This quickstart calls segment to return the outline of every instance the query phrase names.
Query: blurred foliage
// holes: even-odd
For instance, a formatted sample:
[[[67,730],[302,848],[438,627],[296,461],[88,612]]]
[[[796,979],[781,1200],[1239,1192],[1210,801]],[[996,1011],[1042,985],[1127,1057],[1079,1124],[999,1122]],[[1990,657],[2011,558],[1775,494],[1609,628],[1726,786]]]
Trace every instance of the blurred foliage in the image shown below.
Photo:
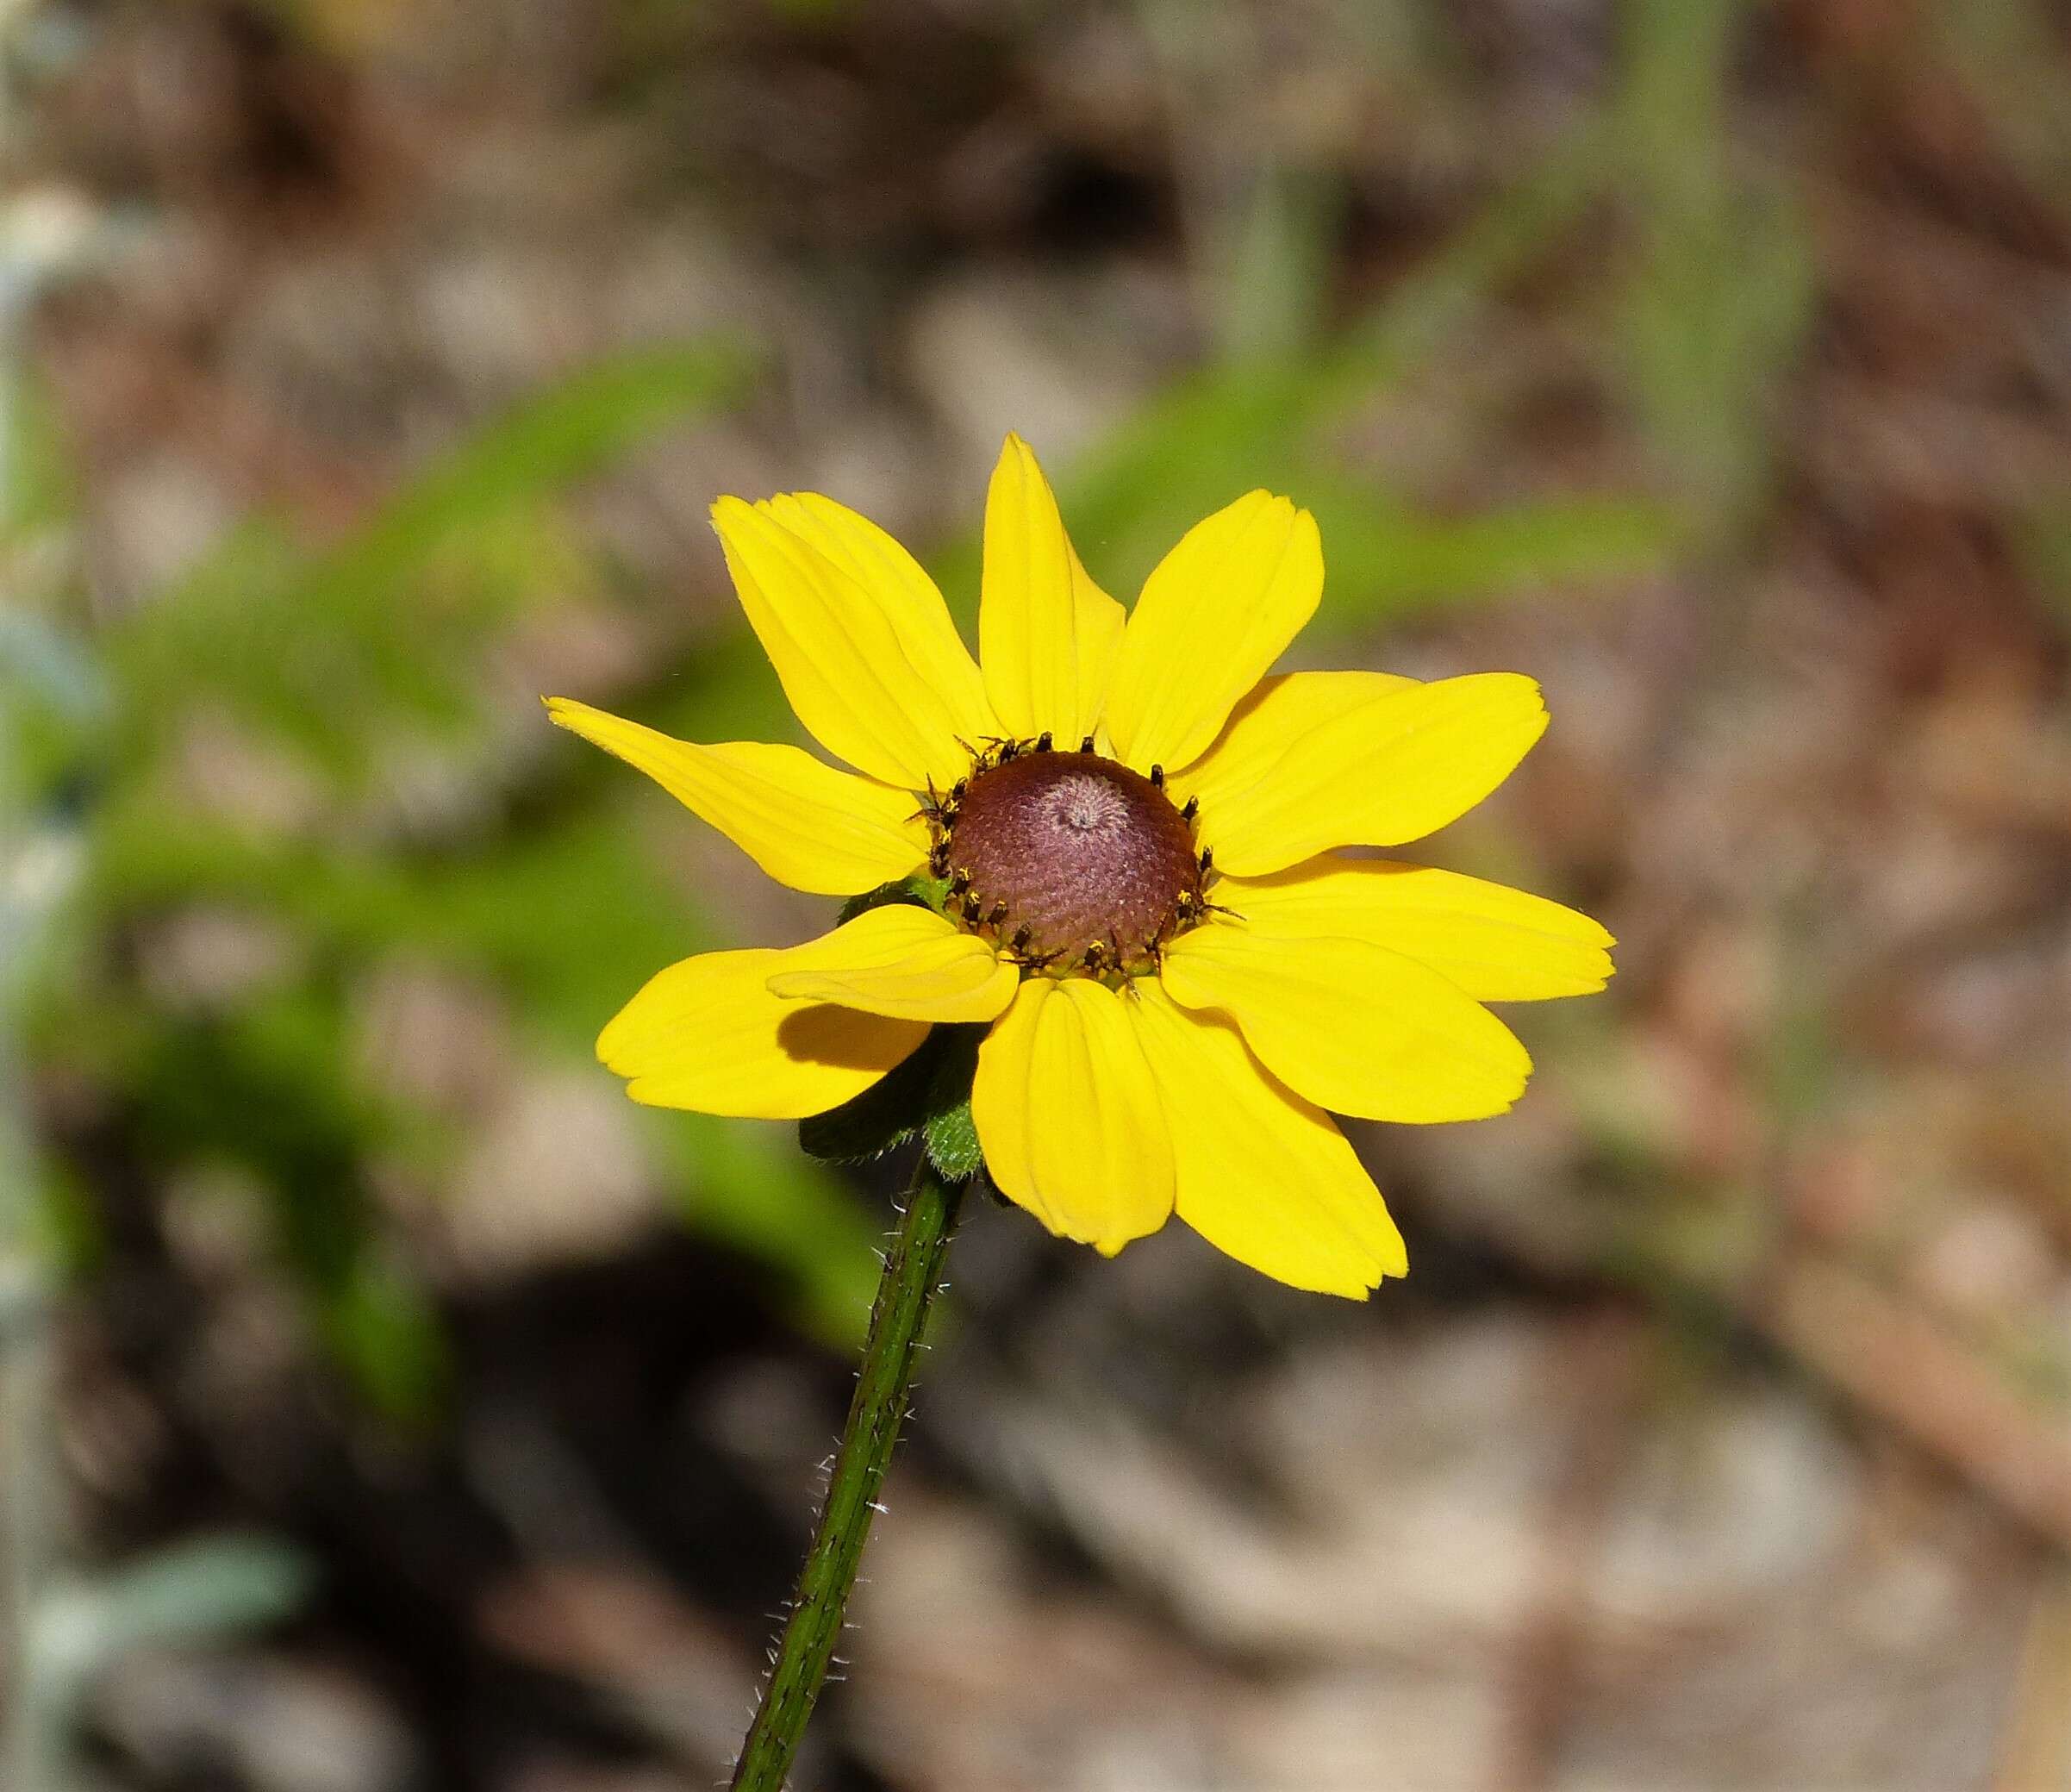
[[[497,751],[483,661],[505,626],[581,590],[586,570],[548,500],[664,428],[736,401],[752,369],[738,347],[713,345],[629,355],[587,371],[514,410],[439,462],[342,541],[310,552],[269,521],[246,525],[172,590],[105,632],[95,644],[116,701],[104,708],[36,696],[79,684],[84,657],[47,617],[10,617],[12,658],[39,677],[9,683],[8,740],[54,736],[47,717],[66,712],[70,753],[46,752],[41,801],[65,803],[87,789],[88,899],[69,916],[67,950],[46,964],[34,1031],[42,1055],[119,1094],[138,1145],[159,1170],[228,1163],[266,1195],[280,1253],[309,1292],[316,1329],[366,1395],[393,1414],[422,1414],[440,1388],[441,1346],[415,1268],[386,1246],[366,1177],[381,1152],[409,1148],[440,1163],[437,1130],[365,1084],[353,1044],[353,996],[371,969],[408,953],[482,978],[509,1001],[521,1028],[544,1054],[584,1058],[603,1008],[706,937],[704,924],[641,853],[617,803],[559,805],[523,828],[463,827],[457,837],[398,840],[378,798],[415,759]],[[855,1325],[867,1283],[869,1229],[814,1167],[722,1123],[675,1118],[653,1124],[654,1144],[703,1226],[784,1266],[796,1279],[807,1322],[836,1335]],[[289,929],[291,967],[220,1011],[173,1012],[141,1001],[118,961],[137,927],[188,906],[206,906]],[[197,715],[234,727],[246,750],[293,768],[302,809],[278,826],[260,826],[199,806],[178,776],[182,741]]]
[[[2018,520],[2015,545],[2029,576],[2068,624],[2071,626],[2071,498],[2059,498],[2052,502],[2031,506]]]
[[[2066,107],[2062,72],[2061,23],[2043,0],[1964,0],[1925,9],[1925,20],[1968,91],[1977,124],[1999,150],[2042,191],[2062,199],[2071,196],[2071,110]]]
[[[1511,503],[1463,515],[1434,515],[1348,468],[1337,440],[1360,411],[1470,327],[1499,293],[1601,196],[1613,163],[1603,123],[1594,121],[1513,189],[1499,196],[1369,313],[1293,351],[1237,353],[1176,381],[1063,473],[1060,496],[1076,538],[1112,590],[1131,595],[1161,555],[1192,522],[1255,485],[1298,493],[1316,515],[1328,548],[1329,598],[1307,640],[1370,630],[1438,607],[1502,594],[1533,582],[1609,582],[1657,565],[1679,546],[1687,526],[1664,502],[1643,494],[1563,495]],[[980,553],[975,532],[944,555],[939,567],[954,604],[971,613]],[[1292,199],[1269,179],[1253,195],[1256,208],[1295,207],[1313,228],[1314,196]],[[1287,218],[1253,226],[1251,236],[1265,243],[1300,241],[1302,226]],[[1280,318],[1308,308],[1283,297],[1271,309]],[[1284,327],[1242,331],[1244,340],[1286,335]],[[1237,278],[1257,280],[1252,256],[1238,261]]]
[[[310,1589],[311,1566],[297,1552],[270,1539],[227,1534],[162,1549],[134,1567],[53,1589],[42,1604],[35,1663],[51,1683],[28,1689],[29,1701],[68,1714],[97,1674],[119,1653],[142,1645],[168,1646],[236,1633],[289,1615],[301,1606]]]
[[[1786,370],[1810,322],[1815,268],[1805,222],[1778,174],[1739,166],[1728,143],[1726,100],[1750,8],[1744,0],[1643,0],[1628,9],[1627,51],[1613,138],[1619,147],[1617,187],[1636,224],[1633,258],[1613,339],[1622,346],[1633,408],[1694,524],[1712,548],[1748,525],[1765,494],[1768,446],[1779,436],[1770,413]]]
[[[608,464],[659,428],[727,403],[742,390],[751,369],[739,348],[718,346],[633,353],[589,370],[519,408],[412,483],[345,540],[310,558],[270,521],[248,524],[164,597],[142,608],[109,646],[113,664],[132,691],[180,690],[186,705],[214,698],[230,715],[305,752],[334,777],[364,779],[391,730],[401,724],[456,734],[479,721],[479,666],[500,626],[545,603],[581,569],[540,501]],[[128,715],[147,740],[184,709],[135,705]]]
[[[1728,147],[1724,99],[1751,10],[1744,0],[1644,0],[1627,9],[1619,92],[1513,187],[1499,195],[1369,311],[1333,332],[1323,330],[1333,194],[1315,178],[1268,165],[1254,178],[1223,282],[1221,356],[1157,396],[1068,471],[1061,495],[1076,535],[1113,590],[1126,596],[1190,522],[1252,485],[1295,492],[1316,514],[1329,550],[1330,596],[1316,628],[1354,633],[1537,582],[1606,588],[1673,555],[1715,548],[1747,526],[1762,494],[1777,393],[1811,322],[1814,262],[1799,204],[1778,173],[1745,167]],[[1634,412],[1665,473],[1659,491],[1559,494],[1456,515],[1436,515],[1347,466],[1341,440],[1362,410],[1473,327],[1536,262],[1606,203],[1624,216],[1629,248],[1606,340],[1620,357]],[[979,550],[974,534],[945,555],[941,566],[953,603],[972,603]]]
[[[72,1733],[95,1683],[124,1654],[140,1648],[165,1648],[225,1639],[290,1617],[303,1607],[314,1583],[314,1566],[299,1551],[265,1536],[228,1534],[167,1545],[129,1566],[92,1576],[61,1570],[40,1577],[17,1643],[22,1655],[11,1690],[6,1742],[10,1784],[23,1792],[58,1792],[78,1783],[70,1764]]]

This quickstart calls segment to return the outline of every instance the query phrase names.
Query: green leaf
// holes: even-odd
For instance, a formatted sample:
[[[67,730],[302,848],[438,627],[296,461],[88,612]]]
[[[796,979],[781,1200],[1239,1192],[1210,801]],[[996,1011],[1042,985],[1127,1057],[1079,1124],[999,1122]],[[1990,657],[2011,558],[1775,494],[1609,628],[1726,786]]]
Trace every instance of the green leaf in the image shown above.
[[[935,1167],[945,1176],[960,1181],[976,1173],[982,1163],[968,1105],[978,1046],[988,1028],[982,1025],[936,1026],[922,1046],[874,1086],[841,1107],[800,1122],[800,1146],[811,1156],[832,1162],[860,1162],[879,1158],[920,1133]]]
[[[809,1156],[829,1162],[859,1163],[879,1158],[910,1139],[926,1120],[936,1033],[932,1033],[920,1047],[874,1085],[836,1108],[800,1121],[798,1133],[800,1146]]]

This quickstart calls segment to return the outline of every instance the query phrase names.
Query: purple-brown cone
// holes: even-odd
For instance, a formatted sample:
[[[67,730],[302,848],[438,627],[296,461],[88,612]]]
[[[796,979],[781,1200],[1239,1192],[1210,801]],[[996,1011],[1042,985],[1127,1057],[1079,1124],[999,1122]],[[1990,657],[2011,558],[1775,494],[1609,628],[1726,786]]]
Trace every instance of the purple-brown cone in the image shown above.
[[[1190,827],[1159,786],[1118,763],[1089,752],[1026,752],[973,775],[958,805],[948,857],[951,873],[968,872],[968,884],[951,904],[951,912],[976,916],[1031,961],[1080,960],[1091,947],[1120,950],[1123,965],[1140,963],[1201,901],[1202,884]]]

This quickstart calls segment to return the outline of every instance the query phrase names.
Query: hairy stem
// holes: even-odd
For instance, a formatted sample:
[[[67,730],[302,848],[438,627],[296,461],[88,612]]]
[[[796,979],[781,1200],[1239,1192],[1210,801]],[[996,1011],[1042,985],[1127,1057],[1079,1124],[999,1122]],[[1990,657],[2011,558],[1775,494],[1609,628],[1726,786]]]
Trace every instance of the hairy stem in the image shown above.
[[[885,1262],[854,1394],[818,1523],[774,1665],[731,1781],[733,1792],[781,1792],[833,1658],[883,1478],[908,1408],[920,1337],[955,1226],[962,1189],[940,1178],[922,1151],[908,1194],[900,1231]]]

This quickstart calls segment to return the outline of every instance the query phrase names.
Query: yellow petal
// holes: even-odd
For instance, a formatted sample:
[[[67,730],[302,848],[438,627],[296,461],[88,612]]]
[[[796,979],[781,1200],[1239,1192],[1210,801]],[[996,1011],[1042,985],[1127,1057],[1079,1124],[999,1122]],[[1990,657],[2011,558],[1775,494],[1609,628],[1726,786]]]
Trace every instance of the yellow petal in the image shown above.
[[[930,1030],[925,1022],[890,1019],[820,1003],[780,1001],[766,987],[769,976],[786,954],[764,948],[708,953],[677,963],[652,978],[602,1031],[596,1052],[606,1066],[628,1080],[627,1095],[643,1103],[726,1115],[794,1120],[822,1112],[861,1094],[914,1050]]]
[[[1126,612],[1089,578],[1069,540],[1054,496],[1032,451],[1018,435],[1009,434],[991,478],[985,515],[980,645],[987,693],[1004,732],[1023,739],[1051,732],[1059,745],[1073,746],[1095,729]]]
[[[1226,819],[1260,785],[1294,736],[1390,692],[1416,688],[1416,680],[1365,670],[1278,674],[1261,680],[1240,702],[1211,747],[1190,766],[1170,777],[1176,800],[1199,797],[1201,811],[1196,835],[1205,845],[1216,845],[1212,831],[1218,819]]]
[[[1235,1021],[1259,1059],[1296,1091],[1323,1108],[1372,1119],[1437,1123],[1484,1117],[1506,1110],[1522,1092],[1531,1070],[1529,1056],[1506,1027],[1441,975],[1410,958],[1366,941],[1338,937],[1289,940],[1230,919],[1217,919],[1174,940],[1163,952],[1162,979],[1165,990],[1184,1008],[1221,1011]]]
[[[887,531],[860,514],[817,492],[782,495],[765,501],[769,514],[807,540],[863,587],[877,595],[892,618],[903,651],[917,673],[947,705],[958,733],[975,740],[974,731],[991,732],[995,726],[979,671],[950,615],[939,590],[916,559]]]
[[[1202,836],[1224,871],[1251,876],[1274,872],[1327,849],[1350,845],[1392,846],[1430,834],[1474,807],[1501,783],[1544,732],[1547,718],[1537,684],[1522,675],[1488,672],[1401,688],[1375,688],[1368,700],[1308,717],[1292,702],[1276,705],[1270,731],[1261,725],[1244,746],[1244,777],[1214,777],[1201,794]]]
[[[1405,1246],[1377,1189],[1330,1117],[1271,1077],[1228,1024],[1178,1008],[1151,978],[1138,981],[1140,1036],[1170,1121],[1174,1150],[1177,1214],[1220,1250],[1276,1280],[1306,1289],[1361,1298],[1385,1277],[1407,1273]]]
[[[546,700],[552,720],[646,773],[696,814],[745,850],[767,874],[792,888],[818,894],[851,895],[911,873],[926,859],[929,840],[911,794],[828,767],[795,747],[748,742],[702,746],[684,742],[568,698]]]
[[[1338,936],[1375,942],[1430,966],[1476,1001],[1536,1000],[1600,990],[1613,972],[1610,933],[1587,915],[1537,896],[1446,871],[1399,863],[1324,856],[1264,878],[1226,877],[1217,884],[1213,898],[1243,917],[1251,930],[1292,939]]]
[[[820,939],[786,952],[768,978],[769,991],[778,997],[833,1002],[879,1015],[928,1021],[972,1022],[995,1019],[1013,999],[1020,971],[982,940],[960,930],[938,912],[910,904],[894,902],[867,910]]]
[[[1287,500],[1259,490],[1250,494],[1193,528],[1151,573],[1130,617],[1117,658],[1105,712],[1106,727],[1125,759],[1140,771],[1159,763],[1170,773],[1189,764],[1212,744],[1235,705],[1263,676],[1316,610],[1325,573],[1314,519]]]
[[[798,494],[754,503],[727,496],[714,505],[713,515],[743,607],[802,721],[830,751],[873,777],[908,790],[948,784],[968,770],[969,757],[958,744],[998,732],[976,665],[957,634],[939,592],[911,557],[874,524],[817,494]]]
[[[1059,1236],[1093,1244],[1107,1255],[1163,1225],[1173,1208],[1173,1146],[1139,1039],[1134,1004],[1091,979],[1036,977],[1024,981],[1013,1005],[981,1045],[971,1100],[972,1115],[989,1172],[1001,1190]]]

